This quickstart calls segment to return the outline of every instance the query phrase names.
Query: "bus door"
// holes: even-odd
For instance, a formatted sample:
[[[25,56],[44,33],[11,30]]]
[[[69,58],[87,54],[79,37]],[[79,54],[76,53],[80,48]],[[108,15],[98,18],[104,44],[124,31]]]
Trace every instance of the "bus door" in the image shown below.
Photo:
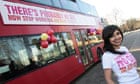
[[[84,65],[85,66],[87,67],[92,61],[93,63],[93,58],[90,46],[88,41],[87,32],[86,30],[74,30],[74,33],[78,47],[79,51],[81,56],[82,62]]]

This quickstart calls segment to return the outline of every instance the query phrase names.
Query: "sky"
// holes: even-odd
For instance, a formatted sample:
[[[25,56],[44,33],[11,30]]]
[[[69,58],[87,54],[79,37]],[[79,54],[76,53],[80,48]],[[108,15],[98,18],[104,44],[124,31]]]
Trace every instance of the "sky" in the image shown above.
[[[95,6],[99,16],[101,17],[105,17],[111,13],[113,9],[118,9],[120,11],[121,15],[121,16],[123,19],[136,18],[140,18],[140,9],[139,11],[140,5],[140,1],[138,0],[82,0],[84,1],[91,4]]]

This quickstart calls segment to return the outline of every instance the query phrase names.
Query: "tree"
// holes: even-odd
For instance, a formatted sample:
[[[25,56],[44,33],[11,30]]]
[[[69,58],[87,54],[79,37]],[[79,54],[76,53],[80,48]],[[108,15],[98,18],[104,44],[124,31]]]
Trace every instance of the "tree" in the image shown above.
[[[108,22],[106,18],[101,18],[101,22],[103,26],[109,25],[108,24]]]
[[[115,8],[113,9],[112,9],[111,13],[106,16],[107,20],[108,20],[109,24],[113,24],[120,25],[122,24],[122,15],[123,15],[121,10],[120,10],[116,8]]]
[[[134,18],[127,20],[126,23],[129,29],[130,30],[134,30],[135,29],[136,19]]]
[[[125,32],[129,31],[129,29],[127,25],[128,24],[122,24],[120,27],[123,32]]]

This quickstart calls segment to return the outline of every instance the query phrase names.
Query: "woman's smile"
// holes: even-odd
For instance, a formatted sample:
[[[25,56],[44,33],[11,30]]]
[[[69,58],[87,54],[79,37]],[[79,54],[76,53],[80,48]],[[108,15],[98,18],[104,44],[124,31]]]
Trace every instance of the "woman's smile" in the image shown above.
[[[113,34],[113,35],[110,39],[110,43],[112,44],[114,48],[119,48],[121,44],[122,40],[122,38],[121,34],[117,29]]]

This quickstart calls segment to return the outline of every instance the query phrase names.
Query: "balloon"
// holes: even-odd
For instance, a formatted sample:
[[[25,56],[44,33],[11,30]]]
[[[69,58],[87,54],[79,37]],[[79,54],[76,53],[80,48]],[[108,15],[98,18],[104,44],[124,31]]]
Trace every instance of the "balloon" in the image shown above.
[[[56,43],[57,41],[57,39],[53,34],[50,39],[50,40],[52,43]]]
[[[48,35],[47,41],[49,41],[51,37],[49,36]]]
[[[47,40],[48,39],[48,35],[46,33],[42,33],[41,36],[41,40]]]
[[[97,29],[96,34],[99,35],[100,33],[99,29],[98,31]]]
[[[90,28],[92,29],[89,29],[88,28],[87,33],[94,32],[97,30],[94,28]]]
[[[41,43],[41,47],[43,48],[47,48],[48,46],[48,41],[42,40]]]
[[[102,34],[102,29],[98,29],[96,33],[98,35]]]
[[[51,44],[52,43],[50,39],[48,42],[48,44]]]
[[[54,31],[52,30],[48,30],[47,33],[48,35],[52,36],[54,33]]]
[[[100,32],[96,32],[97,35],[100,35]]]
[[[95,32],[96,30],[97,29],[92,29],[94,28],[90,29],[90,32]]]
[[[51,36],[48,36],[48,40],[47,38],[48,44],[49,44],[53,43],[51,41]]]
[[[94,33],[95,32],[90,32],[90,35],[93,35]]]

